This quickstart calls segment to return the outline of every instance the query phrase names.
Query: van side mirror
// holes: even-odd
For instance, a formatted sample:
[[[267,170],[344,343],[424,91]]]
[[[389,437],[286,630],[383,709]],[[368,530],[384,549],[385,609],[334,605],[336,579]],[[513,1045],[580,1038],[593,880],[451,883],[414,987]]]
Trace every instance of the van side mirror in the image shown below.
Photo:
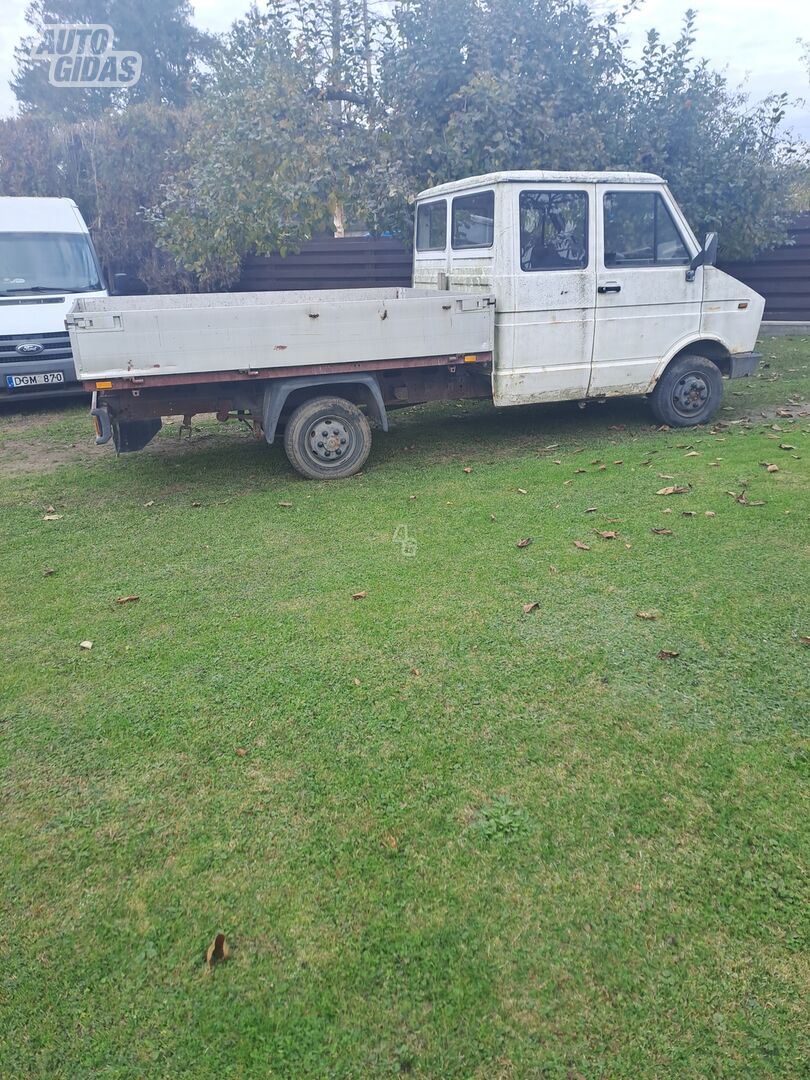
[[[111,292],[112,296],[125,296],[142,295],[146,293],[147,289],[144,283],[138,278],[123,272],[118,272],[113,275],[113,282]]]
[[[695,255],[690,264],[690,270],[693,271],[704,265],[709,266],[715,265],[716,261],[718,242],[718,236],[717,232],[709,232],[706,235],[702,249]]]

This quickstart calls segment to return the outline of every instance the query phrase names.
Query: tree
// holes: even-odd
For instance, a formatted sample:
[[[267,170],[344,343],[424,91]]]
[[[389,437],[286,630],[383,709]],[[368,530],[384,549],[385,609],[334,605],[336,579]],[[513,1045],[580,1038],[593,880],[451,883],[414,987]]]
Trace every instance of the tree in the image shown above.
[[[23,114],[32,113],[74,121],[102,115],[105,111],[118,110],[128,104],[150,103],[184,108],[200,81],[200,63],[213,49],[213,39],[195,29],[191,23],[192,8],[188,0],[31,0],[25,17],[35,33],[23,40],[15,51],[17,68],[11,83]],[[131,89],[117,90],[56,87],[49,84],[47,63],[30,59],[31,44],[39,40],[45,27],[53,23],[76,24],[99,23],[112,25],[116,37],[116,47],[139,52],[143,58],[141,78]]]
[[[119,270],[140,278],[154,291],[184,291],[193,287],[193,278],[179,270],[171,256],[157,248],[155,230],[146,213],[167,178],[170,169],[183,163],[182,150],[194,119],[191,110],[179,111],[146,104],[132,107],[125,112],[72,124],[30,115],[0,121],[0,195],[73,197],[89,226],[108,279]]]
[[[680,37],[669,46],[653,31],[640,60],[629,56],[617,15],[599,17],[579,0],[401,0],[392,13],[361,0],[271,0],[263,13],[254,8],[234,27],[215,58],[185,154],[186,164],[171,173],[151,217],[162,244],[210,288],[234,281],[244,254],[294,249],[315,232],[361,221],[372,231],[390,230],[408,236],[411,198],[422,188],[456,177],[502,169],[626,169],[658,172],[668,180],[698,233],[718,227],[725,257],[744,257],[783,240],[796,179],[807,174],[806,148],[784,135],[784,99],[778,96],[752,106],[694,54],[694,17],[689,13]]]

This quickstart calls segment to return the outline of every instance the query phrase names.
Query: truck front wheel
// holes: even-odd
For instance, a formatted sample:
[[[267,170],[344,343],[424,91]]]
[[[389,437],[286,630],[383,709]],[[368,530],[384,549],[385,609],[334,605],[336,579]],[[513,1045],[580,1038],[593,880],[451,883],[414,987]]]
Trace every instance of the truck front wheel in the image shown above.
[[[714,363],[702,356],[687,354],[673,361],[663,373],[650,397],[650,404],[655,418],[661,423],[675,427],[694,426],[708,421],[717,411],[723,401],[723,380],[720,370]]]
[[[318,397],[306,401],[297,407],[287,421],[284,436],[285,451],[292,466],[303,476],[310,479],[327,479],[347,477],[359,471],[367,460],[371,447],[371,430],[367,418],[356,405],[347,400],[335,397]]]

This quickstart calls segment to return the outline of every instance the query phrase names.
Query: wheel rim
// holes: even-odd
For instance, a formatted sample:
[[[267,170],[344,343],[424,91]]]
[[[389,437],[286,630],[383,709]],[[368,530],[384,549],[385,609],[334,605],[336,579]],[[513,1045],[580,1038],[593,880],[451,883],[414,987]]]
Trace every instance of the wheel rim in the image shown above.
[[[672,394],[672,405],[676,412],[683,416],[689,417],[701,412],[707,407],[711,397],[711,387],[702,372],[686,372],[675,384]]]
[[[310,457],[321,466],[337,466],[349,455],[354,446],[354,435],[351,427],[338,417],[329,415],[319,418],[309,426],[305,442],[306,449]]]

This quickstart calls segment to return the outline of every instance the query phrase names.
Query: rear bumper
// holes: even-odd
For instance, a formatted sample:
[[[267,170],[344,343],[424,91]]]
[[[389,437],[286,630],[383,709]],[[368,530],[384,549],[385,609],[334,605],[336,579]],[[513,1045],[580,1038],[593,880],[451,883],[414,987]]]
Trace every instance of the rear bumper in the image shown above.
[[[729,378],[733,379],[747,377],[751,376],[756,371],[763,354],[756,352],[742,353],[732,354],[730,358]]]

